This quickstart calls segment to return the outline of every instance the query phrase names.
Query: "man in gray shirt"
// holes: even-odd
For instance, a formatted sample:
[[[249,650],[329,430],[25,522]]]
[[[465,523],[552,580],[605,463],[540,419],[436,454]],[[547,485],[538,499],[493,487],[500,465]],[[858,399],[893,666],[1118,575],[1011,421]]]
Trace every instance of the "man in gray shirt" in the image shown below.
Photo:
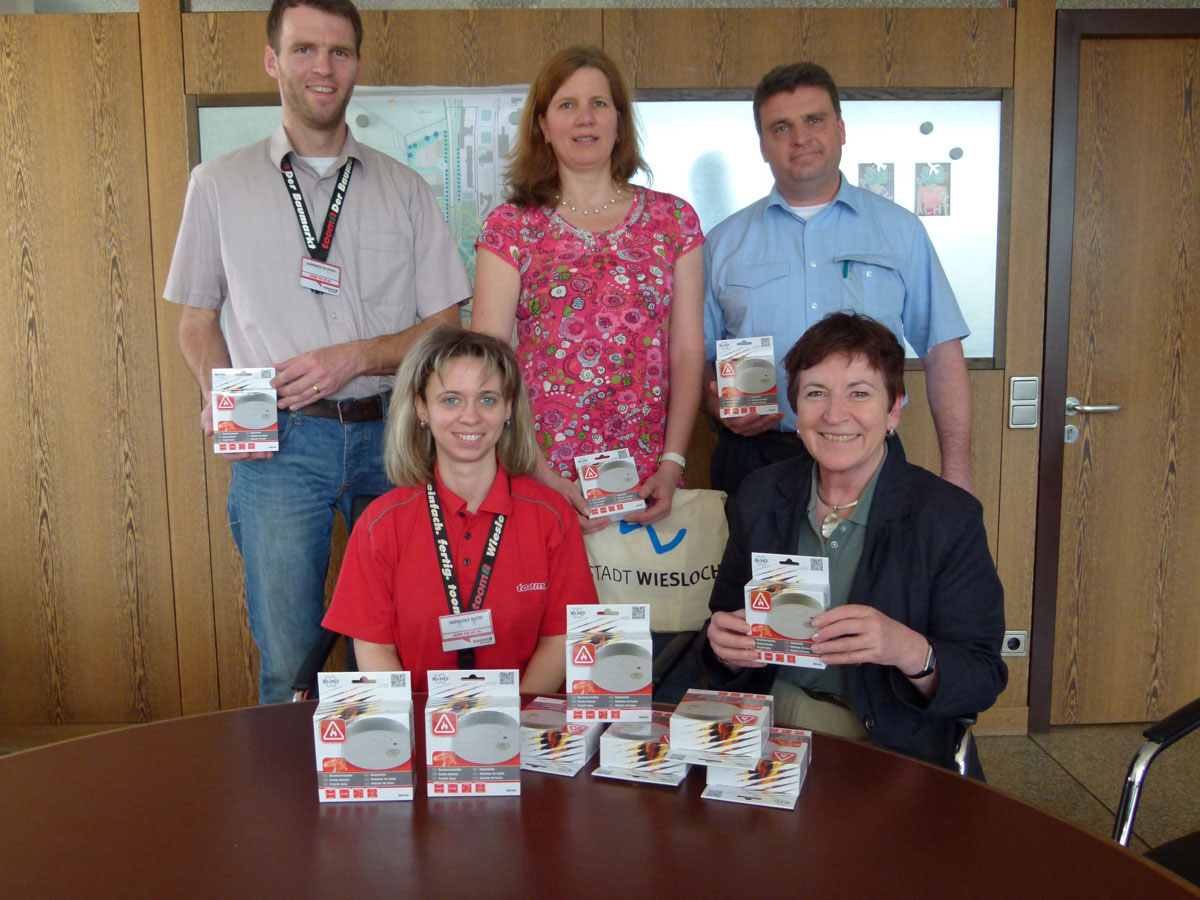
[[[356,142],[344,117],[359,71],[362,24],[351,0],[275,0],[267,20],[266,70],[279,83],[283,123],[271,138],[198,166],[192,175],[165,296],[184,306],[179,331],[181,349],[206,398],[210,396],[212,368],[275,366],[279,412],[279,452],[224,455],[233,465],[228,506],[231,529],[244,563],[249,624],[260,653],[260,703],[289,700],[291,679],[319,633],[335,508],[348,518],[352,495],[388,491],[381,450],[391,377],[409,346],[431,326],[459,323],[458,304],[471,294],[465,269],[431,190],[415,172],[389,157]],[[213,415],[206,399],[200,426],[211,436]]]

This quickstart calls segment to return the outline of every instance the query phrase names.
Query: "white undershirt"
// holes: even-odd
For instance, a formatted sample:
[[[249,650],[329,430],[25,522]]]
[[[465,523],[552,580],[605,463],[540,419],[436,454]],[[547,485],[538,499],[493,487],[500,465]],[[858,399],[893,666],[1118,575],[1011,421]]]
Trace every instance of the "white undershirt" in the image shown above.
[[[794,215],[803,220],[807,221],[831,205],[833,201],[829,201],[815,206],[793,206],[789,205],[788,208]]]
[[[316,171],[319,177],[323,176],[333,164],[337,161],[338,157],[325,158],[307,157],[299,157]]]

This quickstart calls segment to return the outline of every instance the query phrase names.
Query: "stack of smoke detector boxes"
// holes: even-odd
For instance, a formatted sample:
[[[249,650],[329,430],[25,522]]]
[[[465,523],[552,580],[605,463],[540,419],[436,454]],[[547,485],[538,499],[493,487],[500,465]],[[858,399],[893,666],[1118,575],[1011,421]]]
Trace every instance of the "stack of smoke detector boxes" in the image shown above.
[[[431,797],[462,796],[516,796],[520,794],[520,703],[518,670],[433,670],[428,673],[428,697],[426,707],[427,795]]]
[[[521,769],[571,777],[577,774],[595,754],[598,748],[602,727],[601,723],[566,722],[566,701],[559,698],[536,697],[521,713]]]
[[[609,605],[567,605],[566,654],[567,722],[651,722],[653,660],[648,604],[613,604]]]
[[[588,516],[593,519],[606,517],[620,519],[628,513],[643,509],[647,506],[638,493],[640,482],[635,461],[627,449],[620,449],[576,457],[575,462],[580,481],[580,487],[589,508]]]
[[[275,375],[275,368],[236,369],[218,368],[212,370],[212,387],[211,406],[213,433],[213,449],[217,454],[268,451],[278,451],[278,425],[277,392],[269,383]]]
[[[830,598],[828,563],[827,558],[755,553],[751,556],[752,566],[751,580],[745,585],[745,604],[746,620],[755,643],[755,658],[761,661],[782,665],[823,669],[827,666],[812,651],[812,618],[829,608]]]
[[[669,758],[670,742],[670,713],[654,710],[651,721],[642,723],[616,723],[606,729],[600,739],[600,766],[593,771],[593,776],[672,786],[678,786],[690,772],[691,764]]]
[[[778,413],[778,389],[772,336],[717,340],[715,365],[717,377],[719,417],[724,418],[739,417],[754,412],[763,416]]]
[[[670,716],[670,749],[668,755],[673,760],[705,765],[752,767],[765,755],[769,732],[773,724],[773,699],[765,695],[689,689]]]
[[[729,766],[709,765],[707,769],[707,786],[702,794],[704,798],[759,805],[783,809],[794,809],[811,760],[811,731],[787,728],[771,728],[765,754],[751,765],[741,764]]]
[[[321,673],[318,681],[319,703],[313,717],[318,793],[321,802],[353,802],[413,799],[413,713],[409,672],[346,673]]]

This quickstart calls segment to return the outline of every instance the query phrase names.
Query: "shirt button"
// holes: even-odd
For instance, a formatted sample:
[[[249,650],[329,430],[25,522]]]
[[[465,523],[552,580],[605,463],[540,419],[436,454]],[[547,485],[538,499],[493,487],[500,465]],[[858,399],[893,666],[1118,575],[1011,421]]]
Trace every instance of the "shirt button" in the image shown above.
[[[469,540],[471,539],[471,535],[468,531],[467,533],[464,533],[464,538],[465,540]]]
[[[836,541],[830,541],[830,546],[835,549],[839,546],[838,542]]]
[[[810,261],[810,267],[815,267],[817,266],[817,262],[815,261]]]
[[[464,558],[463,561],[463,565],[468,566],[471,564],[471,560],[468,558]]]
[[[868,278],[872,276],[872,270],[868,269],[865,273],[865,277],[869,277]]]
[[[818,304],[816,303],[812,303],[811,306],[812,309],[817,309]]]
[[[873,717],[868,716],[863,720],[865,729],[868,731],[874,730],[875,724]]]

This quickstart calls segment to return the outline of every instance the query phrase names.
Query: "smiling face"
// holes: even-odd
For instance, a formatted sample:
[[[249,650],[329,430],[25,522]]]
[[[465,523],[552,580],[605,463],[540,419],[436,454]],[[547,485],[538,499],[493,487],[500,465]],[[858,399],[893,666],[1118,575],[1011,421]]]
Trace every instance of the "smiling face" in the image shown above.
[[[283,14],[277,50],[270,46],[265,49],[264,64],[268,73],[279,83],[284,123],[290,134],[296,129],[323,131],[340,129],[359,71],[359,58],[355,48],[354,26],[348,19],[307,6],[288,8]]]
[[[560,167],[581,171],[610,167],[613,148],[617,139],[618,114],[612,99],[608,78],[596,68],[585,67],[577,70],[564,82],[552,98],[544,115],[539,116],[538,122],[545,139],[550,143]]]
[[[485,365],[481,359],[458,358],[430,375],[423,395],[414,399],[419,418],[427,423],[434,442],[438,465],[467,465],[490,461],[511,412],[511,403],[503,398],[501,373],[493,372],[489,378],[483,378]]]
[[[898,397],[889,405],[887,388],[880,372],[867,364],[865,357],[832,354],[814,366],[799,373],[799,385],[796,395],[797,433],[819,466],[822,480],[827,482],[831,476],[859,488],[865,487],[883,456],[883,445],[888,429],[895,428],[900,418],[902,398]]]
[[[829,93],[821,87],[800,87],[793,91],[773,95],[763,102],[760,112],[760,147],[763,158],[769,165],[779,190],[793,206],[815,205],[832,200],[840,184],[841,147],[845,142],[845,126],[835,111]]]

